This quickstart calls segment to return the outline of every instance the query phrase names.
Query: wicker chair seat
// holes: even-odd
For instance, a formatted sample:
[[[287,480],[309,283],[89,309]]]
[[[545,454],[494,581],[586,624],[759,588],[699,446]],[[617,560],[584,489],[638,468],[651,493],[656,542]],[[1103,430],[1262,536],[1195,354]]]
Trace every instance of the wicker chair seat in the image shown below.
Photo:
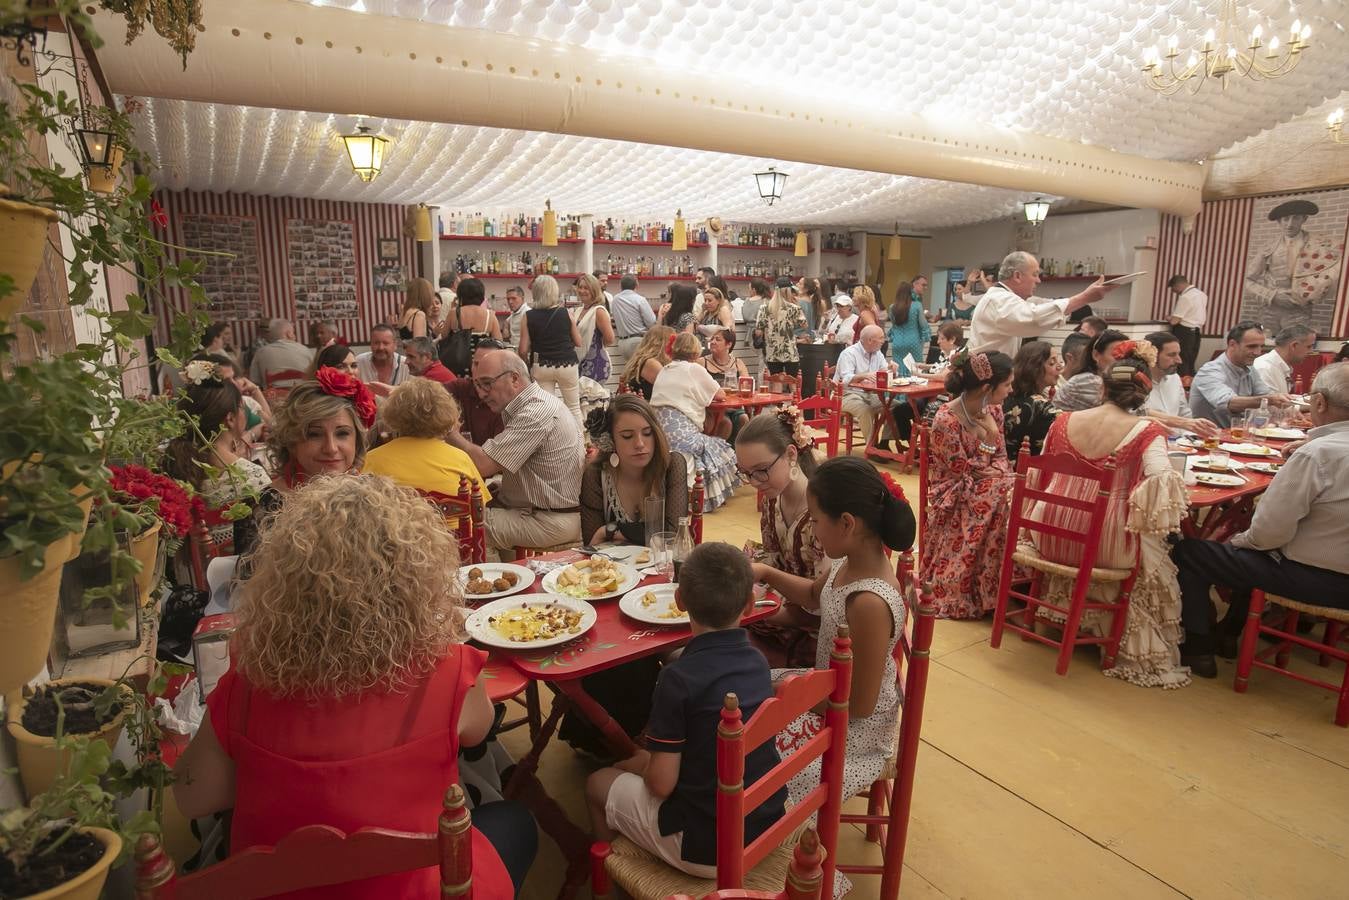
[[[696,878],[671,867],[652,854],[620,835],[611,844],[611,853],[605,860],[606,869],[615,884],[634,897],[667,897],[675,894],[702,897],[717,890],[715,881]],[[744,889],[777,892],[782,890],[792,856],[793,839],[771,853],[758,866],[745,874]]]
[[[1021,543],[1013,553],[1013,560],[1017,563],[1051,575],[1069,578],[1077,578],[1079,567],[1057,563],[1044,559],[1032,544]],[[1091,581],[1122,582],[1128,579],[1133,573],[1133,569],[1121,569],[1098,567],[1093,567],[1091,571]]]

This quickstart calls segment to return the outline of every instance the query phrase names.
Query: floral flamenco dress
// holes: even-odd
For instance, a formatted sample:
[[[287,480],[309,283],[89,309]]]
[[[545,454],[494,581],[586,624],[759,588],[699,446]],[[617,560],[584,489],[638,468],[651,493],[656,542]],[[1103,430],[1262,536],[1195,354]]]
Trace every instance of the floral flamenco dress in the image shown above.
[[[309,700],[299,697],[276,697],[254,687],[233,668],[224,675],[207,701],[209,717],[222,747],[235,763],[235,805],[231,828],[231,848],[234,854],[256,845],[273,845],[292,830],[311,824],[330,825],[349,834],[365,826],[435,834],[446,787],[458,782],[458,721],[464,698],[475,682],[487,655],[464,645],[451,645],[435,669],[411,689],[399,692],[372,689],[354,698]],[[413,871],[280,895],[291,900],[386,900],[440,896],[440,868],[433,866]],[[487,837],[472,829],[473,897],[477,900],[509,900],[514,894],[511,878]]]
[[[791,522],[787,521],[776,498],[764,501],[761,513],[761,542],[746,542],[745,551],[751,559],[788,573],[813,580],[829,568],[830,562],[817,541],[808,511],[804,510]],[[800,624],[762,620],[745,626],[754,642],[764,654],[782,657],[788,666],[807,667],[813,664],[816,658],[819,623]],[[811,611],[801,610],[804,615],[810,616]]]
[[[904,628],[906,607],[898,589],[881,579],[862,579],[838,586],[835,581],[846,560],[831,561],[828,577],[821,591],[819,640],[815,655],[815,669],[827,669],[839,624],[846,624],[848,599],[861,592],[869,591],[880,597],[889,607],[893,621],[880,688],[874,710],[865,718],[850,717],[848,722],[842,794],[844,801],[868,789],[881,774],[885,763],[897,747],[897,728],[901,707],[897,685],[897,669],[894,657],[896,644]],[[791,722],[776,738],[776,748],[783,758],[791,756],[824,728],[824,718],[813,712],[806,712]],[[820,783],[821,758],[816,758],[788,783],[788,809],[797,804]],[[839,897],[848,892],[850,882],[839,873],[835,873],[834,896]],[[774,669],[771,674],[775,683],[789,676],[809,671],[805,669]]]
[[[1179,645],[1183,636],[1180,620],[1181,602],[1175,567],[1167,551],[1166,536],[1178,530],[1188,506],[1183,478],[1171,467],[1166,452],[1167,429],[1156,423],[1143,419],[1120,442],[1111,454],[1115,467],[1096,567],[1130,569],[1137,563],[1139,572],[1130,596],[1124,631],[1115,665],[1103,673],[1142,686],[1181,687],[1190,683],[1189,670],[1180,665]],[[1081,562],[1082,544],[1031,531],[1037,553],[1053,562],[1076,567]],[[1090,513],[1058,505],[1035,504],[1029,516],[1077,533],[1087,532]],[[1099,467],[1107,458],[1086,458],[1076,450],[1066,436],[1072,413],[1059,416],[1050,428],[1044,447],[1045,454],[1062,453]],[[1096,481],[1056,473],[1046,488],[1050,494],[1087,500],[1096,496]],[[1046,576],[1045,598],[1065,606],[1072,592],[1073,577]],[[1080,631],[1099,636],[1107,634],[1113,618],[1107,610],[1086,610]],[[1087,602],[1113,602],[1119,597],[1120,582],[1091,582]],[[1040,617],[1061,622],[1064,617],[1042,607]]]
[[[982,442],[976,429],[965,427],[957,410],[959,399],[943,405],[935,415],[930,433],[928,490],[926,518],[920,540],[920,570],[932,585],[938,618],[979,618],[995,608],[1010,513],[1010,498],[1014,481],[1005,449],[1003,409],[992,405],[988,410],[999,433],[996,442]]]

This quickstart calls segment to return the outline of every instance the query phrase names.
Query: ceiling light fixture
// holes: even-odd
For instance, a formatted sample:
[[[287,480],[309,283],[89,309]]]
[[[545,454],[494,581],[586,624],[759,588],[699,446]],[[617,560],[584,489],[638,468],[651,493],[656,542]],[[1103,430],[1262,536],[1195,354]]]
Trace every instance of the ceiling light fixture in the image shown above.
[[[1343,108],[1338,108],[1327,117],[1326,124],[1329,134],[1330,139],[1336,143],[1349,143],[1349,139],[1343,133],[1343,128],[1345,121],[1345,112]]]
[[[781,199],[786,180],[789,175],[777,171],[774,167],[769,167],[767,171],[755,173],[755,177],[760,197],[770,206]]]
[[[1297,65],[1302,52],[1309,46],[1311,27],[1296,19],[1290,30],[1287,44],[1281,45],[1278,36],[1272,36],[1265,44],[1263,26],[1258,25],[1251,31],[1243,50],[1237,19],[1237,0],[1223,0],[1217,28],[1209,28],[1203,36],[1202,44],[1189,51],[1186,61],[1178,67],[1176,60],[1180,56],[1179,39],[1175,34],[1168,37],[1166,52],[1162,55],[1154,45],[1144,51],[1142,70],[1147,77],[1147,84],[1164,95],[1176,93],[1187,82],[1191,82],[1191,92],[1196,94],[1208,78],[1216,78],[1225,91],[1228,75],[1233,74],[1258,80],[1262,78],[1273,79],[1290,73]]]
[[[361,125],[357,127],[357,133],[341,136],[354,173],[365,183],[372,181],[381,171],[388,139],[373,133],[369,127]]]
[[[1024,204],[1024,211],[1027,221],[1035,225],[1039,225],[1046,219],[1050,204],[1041,198],[1037,198]]]

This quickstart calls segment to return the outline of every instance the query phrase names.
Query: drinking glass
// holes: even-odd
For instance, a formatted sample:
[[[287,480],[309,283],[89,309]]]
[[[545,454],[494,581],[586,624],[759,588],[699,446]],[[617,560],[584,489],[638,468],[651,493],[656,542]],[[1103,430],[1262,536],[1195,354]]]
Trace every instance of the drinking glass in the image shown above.
[[[1186,470],[1187,453],[1178,451],[1168,453],[1168,459],[1175,472],[1183,477]]]
[[[665,530],[665,496],[652,496],[644,499],[642,506],[647,546],[651,546],[652,536]]]
[[[1220,449],[1211,449],[1208,455],[1208,467],[1215,469],[1225,470],[1230,469],[1230,452]]]
[[[1220,442],[1220,439],[1218,435],[1211,435],[1203,437],[1203,445],[1206,450],[1212,451],[1217,449]]]
[[[1232,414],[1230,428],[1230,432],[1233,438],[1237,441],[1244,441],[1247,430],[1247,414],[1243,412]]]
[[[659,578],[665,581],[670,581],[673,577],[673,553],[676,533],[668,531],[648,533],[647,538],[652,557],[652,566],[656,569]]]

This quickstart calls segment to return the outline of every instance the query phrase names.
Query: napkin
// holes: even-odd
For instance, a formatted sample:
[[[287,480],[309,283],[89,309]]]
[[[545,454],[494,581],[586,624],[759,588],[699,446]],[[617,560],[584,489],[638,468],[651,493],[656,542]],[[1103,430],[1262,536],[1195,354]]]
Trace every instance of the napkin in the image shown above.
[[[902,361],[908,372],[912,373],[917,371],[917,364],[911,353],[907,353]]]

